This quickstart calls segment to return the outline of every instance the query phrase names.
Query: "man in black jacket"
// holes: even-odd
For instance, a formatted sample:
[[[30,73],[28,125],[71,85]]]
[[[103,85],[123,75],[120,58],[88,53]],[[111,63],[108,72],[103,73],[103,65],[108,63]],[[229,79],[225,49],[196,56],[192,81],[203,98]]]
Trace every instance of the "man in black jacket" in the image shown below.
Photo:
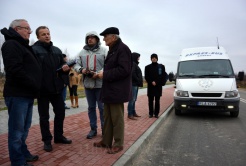
[[[40,89],[42,76],[41,69],[37,56],[34,55],[32,49],[29,45],[29,37],[32,32],[30,27],[27,21],[23,19],[18,19],[11,22],[9,29],[4,28],[1,31],[5,38],[5,42],[2,46],[1,50],[2,50],[3,61],[6,74],[6,78],[3,95],[5,100],[6,105],[8,109],[9,118],[8,123],[8,145],[10,161],[12,166],[27,165],[25,166],[31,165],[26,162],[35,161],[39,158],[37,155],[32,155],[27,148],[26,141],[28,134],[29,129],[31,125],[32,119],[32,115],[34,99],[37,97]]]
[[[165,79],[165,69],[164,65],[160,64],[157,63],[158,59],[158,55],[157,54],[153,54],[152,53],[151,58],[152,63],[146,66],[145,69],[145,79],[147,83],[147,92],[149,108],[149,118],[152,118],[154,113],[154,115],[157,119],[159,114],[160,108],[160,98],[162,95],[162,86],[163,82]],[[154,98],[155,100],[155,106],[153,106]],[[152,108],[156,107],[155,108],[155,109]]]
[[[42,140],[44,143],[44,150],[48,152],[52,150],[52,143],[51,145],[52,136],[49,127],[49,103],[51,103],[53,107],[54,115],[55,113],[54,124],[54,143],[70,144],[73,142],[63,136],[63,124],[65,116],[65,110],[64,103],[62,95],[62,91],[64,87],[64,82],[62,79],[62,74],[67,74],[70,69],[68,65],[65,64],[61,50],[57,47],[55,47],[51,41],[49,28],[45,26],[41,26],[36,29],[36,33],[38,40],[32,47],[35,54],[39,57],[42,68],[43,76],[40,96],[38,99],[38,110],[40,118],[40,127],[42,136]],[[57,71],[58,67],[61,70]]]
[[[142,117],[136,113],[135,104],[135,103],[137,99],[138,93],[138,89],[139,87],[143,87],[143,83],[142,72],[139,66],[138,67],[140,56],[140,54],[138,53],[133,52],[132,55],[133,66],[132,71],[132,98],[128,103],[128,118],[132,120],[137,120],[136,117]]]

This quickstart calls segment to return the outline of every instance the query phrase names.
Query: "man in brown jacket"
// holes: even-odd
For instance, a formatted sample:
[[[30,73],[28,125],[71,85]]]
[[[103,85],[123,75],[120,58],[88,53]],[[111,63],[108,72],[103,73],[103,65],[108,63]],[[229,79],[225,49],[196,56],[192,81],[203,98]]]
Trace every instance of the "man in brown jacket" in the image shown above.
[[[119,32],[118,28],[111,27],[104,30],[100,35],[104,36],[104,40],[107,46],[109,46],[109,51],[105,61],[103,71],[98,73],[98,77],[103,79],[102,89],[101,94],[101,99],[104,104],[104,126],[103,128],[104,132],[103,139],[99,142],[94,143],[94,146],[99,147],[110,147],[108,153],[113,154],[123,150],[124,138],[124,102],[128,102],[131,98],[132,94],[131,89],[131,84],[132,80],[131,75],[132,67],[131,52],[129,48],[122,42],[119,36]],[[112,142],[114,138],[114,143]]]

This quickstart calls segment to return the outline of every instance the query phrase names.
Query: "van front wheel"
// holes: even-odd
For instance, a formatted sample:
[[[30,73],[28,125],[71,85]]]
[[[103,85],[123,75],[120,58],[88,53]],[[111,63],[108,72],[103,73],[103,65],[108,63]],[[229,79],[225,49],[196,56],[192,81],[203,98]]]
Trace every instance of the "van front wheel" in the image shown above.
[[[181,110],[177,109],[175,109],[175,115],[181,115]]]
[[[230,116],[233,117],[238,117],[239,113],[239,109],[238,111],[234,111],[230,112]]]

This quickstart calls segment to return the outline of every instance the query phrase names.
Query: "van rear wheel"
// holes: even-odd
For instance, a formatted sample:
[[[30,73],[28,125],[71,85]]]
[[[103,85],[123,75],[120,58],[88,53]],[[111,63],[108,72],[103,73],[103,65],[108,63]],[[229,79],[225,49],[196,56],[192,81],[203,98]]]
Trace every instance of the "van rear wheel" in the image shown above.
[[[181,115],[181,110],[177,109],[175,109],[175,115]]]

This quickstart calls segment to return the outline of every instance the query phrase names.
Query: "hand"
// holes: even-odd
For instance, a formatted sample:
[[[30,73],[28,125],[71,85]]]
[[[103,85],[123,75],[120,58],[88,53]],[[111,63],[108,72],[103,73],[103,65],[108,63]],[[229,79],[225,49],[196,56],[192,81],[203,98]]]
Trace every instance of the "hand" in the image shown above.
[[[154,80],[152,83],[153,86],[156,86],[156,84]]]
[[[102,70],[98,72],[97,77],[101,79],[103,78],[103,71]]]
[[[97,79],[98,78],[98,74],[95,72],[94,72],[92,77],[93,79]]]
[[[87,70],[86,69],[82,69],[82,74],[86,74],[87,72]]]
[[[62,66],[62,70],[65,72],[70,70],[70,68],[67,64]]]

